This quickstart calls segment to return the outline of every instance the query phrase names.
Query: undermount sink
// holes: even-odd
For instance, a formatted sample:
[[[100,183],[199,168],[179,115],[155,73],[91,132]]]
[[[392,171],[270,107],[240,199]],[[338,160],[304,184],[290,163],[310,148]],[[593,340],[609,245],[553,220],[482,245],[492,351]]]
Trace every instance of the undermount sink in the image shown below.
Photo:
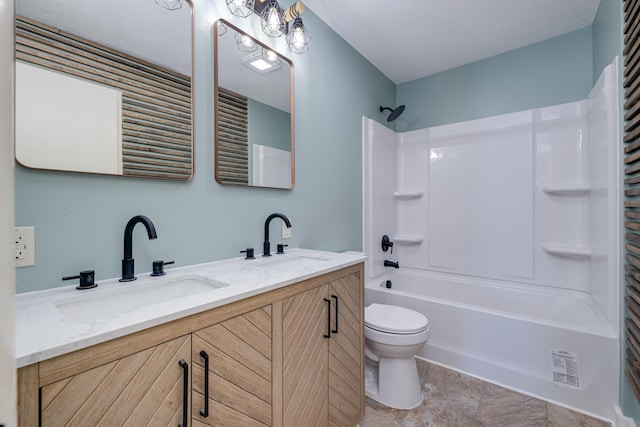
[[[333,258],[299,254],[287,255],[276,255],[278,254],[270,256],[272,257],[260,261],[254,264],[254,266],[268,269],[287,270],[291,270],[293,271],[317,266],[331,260]]]
[[[91,291],[85,294],[61,299],[55,302],[56,307],[66,321],[75,322],[90,322],[96,319],[127,313],[156,304],[172,301],[180,298],[207,292],[228,286],[228,284],[197,275],[190,274],[176,277],[170,276],[159,278],[151,278],[145,283],[135,283],[119,284],[117,288]]]

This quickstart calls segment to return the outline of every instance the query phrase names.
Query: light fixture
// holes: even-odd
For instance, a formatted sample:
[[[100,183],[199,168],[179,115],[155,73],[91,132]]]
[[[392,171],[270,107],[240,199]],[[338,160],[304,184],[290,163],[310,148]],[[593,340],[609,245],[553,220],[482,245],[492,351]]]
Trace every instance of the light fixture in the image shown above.
[[[281,8],[276,0],[226,0],[227,5],[232,14],[243,17],[247,17],[253,13],[260,16],[262,29],[265,34],[270,37],[279,37],[283,35],[287,35],[286,39],[290,52],[299,54],[309,51],[309,44],[311,37],[308,30],[304,25],[300,16],[304,10],[304,6],[302,2],[298,1],[285,10]],[[248,50],[248,46],[241,46],[241,42],[238,41],[239,48],[244,51],[251,52],[255,50]],[[220,35],[224,33],[221,29],[218,29]],[[158,1],[170,1],[168,0],[155,0]]]
[[[280,66],[279,65],[281,64],[281,60],[279,56],[273,51],[269,49],[263,48],[262,49],[262,56],[265,60],[271,64]]]
[[[176,10],[181,8],[182,6],[181,0],[155,0],[156,4],[159,6],[169,10]]]
[[[226,0],[227,7],[233,15],[241,17],[247,17],[253,13],[255,4],[254,0]]]
[[[265,34],[270,37],[279,37],[283,35],[286,30],[287,24],[283,11],[278,4],[276,0],[269,0],[267,4],[263,9],[260,15],[262,20],[262,29]]]
[[[239,49],[242,51],[250,53],[258,50],[258,46],[252,39],[252,38],[247,35],[239,33],[235,33],[235,39]]]
[[[300,17],[296,17],[290,29],[286,38],[289,49],[292,53],[296,53],[299,54],[307,52],[309,49],[309,43],[311,39],[308,31],[304,25]]]
[[[263,49],[262,53],[256,53],[248,55],[241,60],[242,64],[249,67],[254,71],[258,73],[263,74],[279,69],[281,66],[281,60],[274,52]]]

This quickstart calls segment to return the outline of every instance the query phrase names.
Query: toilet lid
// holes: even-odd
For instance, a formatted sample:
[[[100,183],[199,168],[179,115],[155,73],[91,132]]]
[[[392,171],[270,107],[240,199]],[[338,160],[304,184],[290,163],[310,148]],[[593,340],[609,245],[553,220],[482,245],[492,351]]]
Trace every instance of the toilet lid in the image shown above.
[[[401,334],[407,334],[420,332],[424,330],[428,327],[428,319],[423,315],[416,311],[402,307],[375,303],[365,308],[365,325],[378,331]]]

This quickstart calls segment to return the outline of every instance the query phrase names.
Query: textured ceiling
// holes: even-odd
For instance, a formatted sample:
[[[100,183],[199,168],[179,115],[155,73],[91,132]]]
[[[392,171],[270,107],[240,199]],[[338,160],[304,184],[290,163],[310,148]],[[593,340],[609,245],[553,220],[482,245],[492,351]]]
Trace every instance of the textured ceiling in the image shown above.
[[[397,84],[417,79],[525,46],[591,25],[601,0],[400,0],[396,1],[380,0],[303,0],[306,5],[376,67]]]

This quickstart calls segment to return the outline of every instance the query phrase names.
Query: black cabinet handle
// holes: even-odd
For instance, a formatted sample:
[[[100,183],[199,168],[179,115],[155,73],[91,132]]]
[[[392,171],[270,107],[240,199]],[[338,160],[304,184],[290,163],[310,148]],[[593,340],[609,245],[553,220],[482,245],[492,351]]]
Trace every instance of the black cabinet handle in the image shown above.
[[[331,300],[326,298],[324,298],[324,300],[327,304],[327,332],[328,333],[324,334],[324,338],[330,338],[331,336],[331,326],[330,322],[331,318],[331,309],[330,311],[331,305]]]
[[[184,359],[180,359],[179,364],[183,369],[183,403],[183,421],[178,424],[178,427],[188,427],[188,395],[189,391],[188,386],[189,386],[188,375],[188,363]]]
[[[208,417],[209,409],[208,398],[209,400],[209,356],[204,350],[200,351],[200,355],[204,360],[204,409],[199,410],[202,417]]]
[[[332,295],[331,297],[335,299],[335,314],[336,312],[335,321],[335,329],[331,331],[332,333],[337,334],[338,332],[338,320],[339,316],[338,307],[339,299],[337,295]]]

